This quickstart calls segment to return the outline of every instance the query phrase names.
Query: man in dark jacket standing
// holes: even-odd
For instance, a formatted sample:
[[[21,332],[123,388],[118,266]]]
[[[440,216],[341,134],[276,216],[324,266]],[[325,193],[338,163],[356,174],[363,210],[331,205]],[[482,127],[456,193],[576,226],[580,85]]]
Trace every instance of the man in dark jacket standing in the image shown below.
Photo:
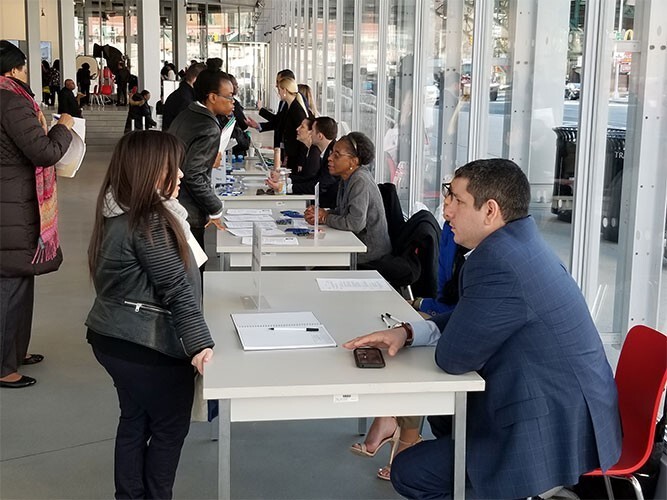
[[[162,113],[163,113],[162,130],[167,131],[175,118],[195,100],[195,94],[193,86],[198,76],[207,66],[203,63],[197,63],[190,66],[186,71],[184,81],[181,82],[178,89],[171,93],[165,102]]]
[[[119,61],[118,65],[118,70],[116,74],[117,96],[117,106],[123,106],[127,105],[127,98],[128,86],[130,79],[131,75],[129,69],[125,65],[124,61]]]
[[[74,117],[82,118],[82,111],[73,92],[76,88],[76,85],[72,79],[67,79],[63,88],[58,91],[58,114],[67,113]]]
[[[219,166],[220,161],[219,148],[222,128],[216,115],[228,116],[232,114],[234,107],[233,86],[228,76],[224,73],[207,69],[200,73],[194,85],[195,101],[176,117],[168,131],[185,142],[186,154],[182,168],[183,176],[178,199],[188,212],[188,220],[193,234],[203,249],[205,228],[210,223],[221,229],[222,202],[218,198],[211,185],[211,169]]]

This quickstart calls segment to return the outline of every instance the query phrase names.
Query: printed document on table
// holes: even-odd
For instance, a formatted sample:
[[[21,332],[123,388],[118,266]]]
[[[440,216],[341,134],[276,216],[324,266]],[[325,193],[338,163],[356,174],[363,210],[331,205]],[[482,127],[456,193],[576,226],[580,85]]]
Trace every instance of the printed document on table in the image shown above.
[[[315,316],[312,312],[283,312],[279,313],[233,313],[231,317],[244,350],[261,350],[298,349],[324,347],[336,347],[336,343],[325,327]]]
[[[268,208],[262,209],[247,209],[232,208],[228,209],[224,212],[228,215],[272,215],[272,209]]]
[[[356,278],[352,279],[317,278],[318,285],[321,291],[363,292],[384,291],[392,290],[392,288],[385,279],[381,278],[373,279],[360,279]]]
[[[262,237],[262,245],[291,246],[298,245],[298,241],[296,237]],[[252,236],[248,236],[246,237],[242,237],[241,243],[244,245],[252,245]]]
[[[238,237],[252,237],[253,232],[253,228],[229,228],[228,231],[231,234]],[[260,227],[264,236],[271,237],[279,236],[283,236],[286,234],[284,232],[276,228],[264,228]]]
[[[225,221],[225,226],[230,229],[252,229],[254,222],[246,221]],[[255,222],[254,224],[256,224],[263,229],[277,229],[277,224],[274,222],[270,222],[266,221],[264,222]]]
[[[237,222],[245,221],[254,222],[274,222],[273,216],[268,215],[224,215],[224,219],[228,221]]]

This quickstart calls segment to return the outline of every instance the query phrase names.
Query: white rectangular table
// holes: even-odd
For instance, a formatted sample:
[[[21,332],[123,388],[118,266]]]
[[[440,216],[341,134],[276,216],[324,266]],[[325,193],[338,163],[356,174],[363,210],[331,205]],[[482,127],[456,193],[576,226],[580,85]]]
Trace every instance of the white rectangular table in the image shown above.
[[[248,188],[246,192],[237,196],[220,196],[224,208],[270,208],[280,210],[304,210],[310,201],[314,201],[314,195],[256,195],[256,188]]]
[[[405,321],[417,321],[422,318],[393,290],[378,292],[320,292],[315,278],[380,278],[376,271],[326,271],[310,272],[264,271],[260,273],[244,272],[231,273],[209,272],[204,273],[204,313],[216,344],[214,359],[207,365],[204,377],[204,399],[219,399],[219,498],[231,499],[230,471],[231,457],[231,422],[348,418],[396,415],[453,415],[455,448],[454,498],[463,499],[465,491],[465,438],[467,392],[484,391],[484,380],[477,374],[449,375],[434,365],[434,348],[420,347],[402,350],[395,358],[386,357],[385,369],[360,369],[355,366],[352,353],[340,347],[344,341],[385,327],[379,316],[386,311]],[[340,345],[336,348],[271,351],[243,351],[230,318],[230,313],[246,311],[243,297],[254,293],[257,279],[261,279],[261,294],[272,311],[312,311]]]
[[[348,267],[355,270],[357,253],[365,253],[368,249],[352,232],[339,230],[325,226],[320,226],[324,233],[324,238],[315,240],[303,236],[297,237],[299,245],[289,246],[263,245],[262,267]],[[234,236],[227,231],[217,231],[216,238],[216,251],[222,259],[222,269],[226,271],[236,267],[251,267],[252,246],[241,244],[241,237]],[[273,210],[273,218],[280,218],[280,210]],[[243,208],[266,208],[254,205]],[[282,229],[289,226],[277,226]],[[289,232],[285,236],[291,236]]]

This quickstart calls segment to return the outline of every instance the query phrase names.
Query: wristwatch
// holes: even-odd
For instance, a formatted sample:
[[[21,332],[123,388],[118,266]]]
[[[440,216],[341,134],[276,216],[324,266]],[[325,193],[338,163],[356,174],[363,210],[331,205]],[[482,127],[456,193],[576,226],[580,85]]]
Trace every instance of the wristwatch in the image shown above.
[[[412,327],[409,323],[403,322],[398,326],[405,328],[407,334],[405,342],[403,347],[409,347],[413,344],[414,338],[414,332]]]

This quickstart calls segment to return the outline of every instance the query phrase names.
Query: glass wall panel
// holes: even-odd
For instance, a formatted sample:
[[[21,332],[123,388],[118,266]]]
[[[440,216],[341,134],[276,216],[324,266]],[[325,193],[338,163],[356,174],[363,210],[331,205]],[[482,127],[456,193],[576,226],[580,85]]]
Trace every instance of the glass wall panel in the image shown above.
[[[379,42],[379,0],[363,0],[362,4],[361,23],[360,66],[360,81],[359,130],[365,134],[375,143],[376,139],[377,93],[377,77]]]
[[[665,222],[665,231],[663,237],[663,251],[661,285],[659,307],[659,318],[657,328],[662,332],[667,332],[667,215],[666,213]]]
[[[430,211],[439,218],[442,213],[442,199],[440,187],[443,178],[452,174],[456,167],[463,163],[455,161],[459,143],[464,146],[467,138],[459,133],[459,118],[462,102],[460,98],[458,72],[451,69],[459,64],[455,62],[460,60],[460,34],[462,0],[446,2],[434,1],[427,2],[424,26],[422,28],[423,45],[425,52],[423,57],[424,63],[422,68],[423,96],[424,145],[421,199]],[[456,30],[447,31],[447,24],[456,25]]]
[[[187,61],[194,60],[202,61],[206,59],[206,51],[205,47],[206,33],[206,28],[203,9],[203,6],[197,5],[189,5],[186,16],[186,31]]]
[[[389,21],[387,29],[387,51],[385,61],[387,74],[386,129],[384,140],[385,158],[385,179],[378,179],[379,182],[391,182],[395,184],[404,211],[408,211],[410,184],[411,132],[413,123],[412,112],[415,21],[416,0],[390,0]]]
[[[338,29],[337,16],[336,0],[329,0],[328,38],[326,42],[327,48],[327,65],[326,72],[325,93],[327,102],[326,111],[327,115],[333,117],[335,113],[336,68],[338,58],[336,51],[336,38],[339,33]]]
[[[341,101],[341,114],[340,121],[344,133],[351,126],[352,120],[352,116],[354,80],[353,62],[354,58],[354,30],[355,0],[343,0],[343,9],[341,13],[342,37],[342,53],[339,62],[342,66],[342,94],[338,97]]]
[[[315,101],[314,108],[318,111],[317,115],[322,109],[322,97],[323,93],[321,91],[322,77],[324,70],[323,66],[324,60],[325,41],[324,38],[324,10],[323,1],[319,0],[318,3],[317,16],[317,20],[315,28],[315,45],[316,49],[315,60],[315,77],[310,85],[314,96]]]

